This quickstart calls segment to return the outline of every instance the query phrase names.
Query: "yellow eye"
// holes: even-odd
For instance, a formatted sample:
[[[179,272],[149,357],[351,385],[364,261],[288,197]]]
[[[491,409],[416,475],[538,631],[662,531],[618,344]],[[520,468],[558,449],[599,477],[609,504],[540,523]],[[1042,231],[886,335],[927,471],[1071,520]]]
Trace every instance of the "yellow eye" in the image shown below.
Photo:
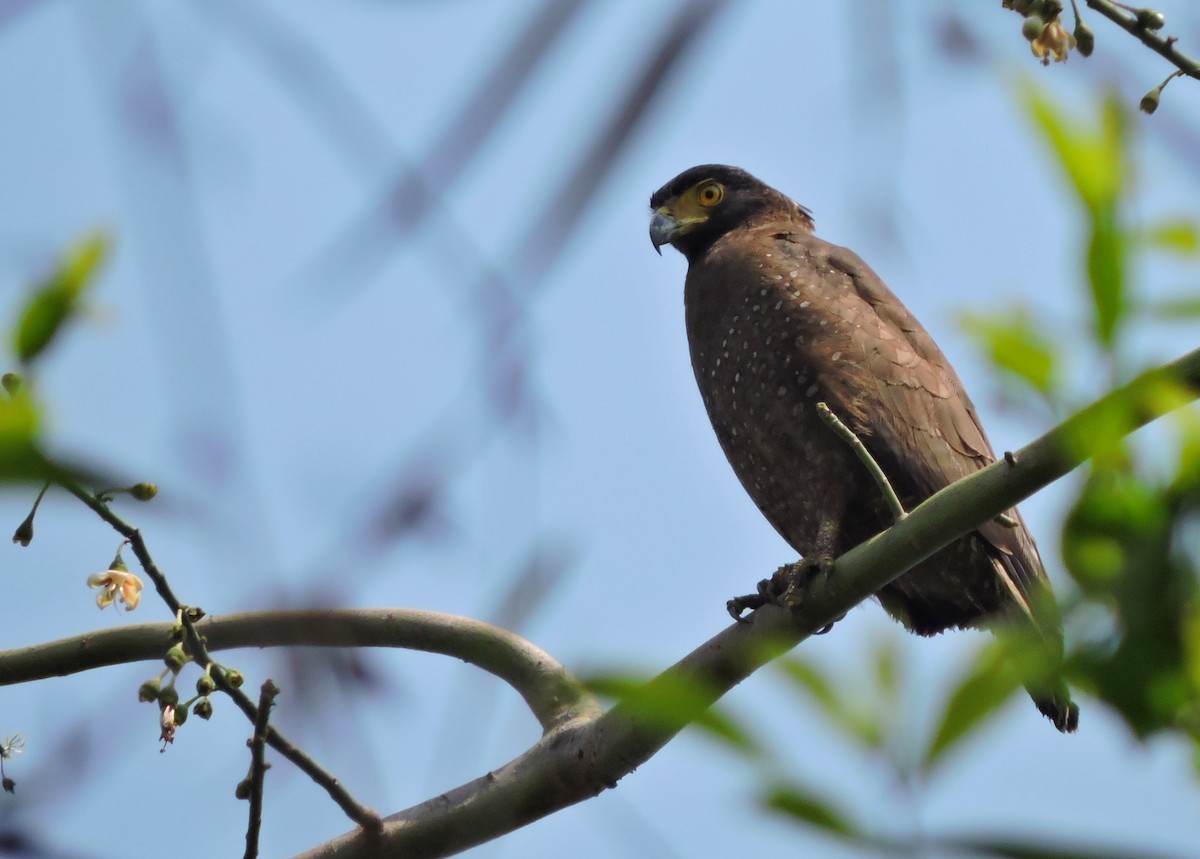
[[[714,182],[709,182],[704,184],[698,189],[697,196],[700,205],[707,207],[711,207],[716,205],[723,199],[724,193],[724,188],[720,183]]]

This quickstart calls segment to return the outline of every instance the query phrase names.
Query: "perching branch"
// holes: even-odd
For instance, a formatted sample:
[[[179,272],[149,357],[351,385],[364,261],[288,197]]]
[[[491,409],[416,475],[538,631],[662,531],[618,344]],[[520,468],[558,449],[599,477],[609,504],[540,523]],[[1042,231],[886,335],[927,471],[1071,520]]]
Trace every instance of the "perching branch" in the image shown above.
[[[367,859],[397,855],[444,856],[484,842],[595,795],[644,763],[717,699],[762,666],[863,601],[916,564],[1081,465],[1110,439],[1096,439],[1095,426],[1124,426],[1125,434],[1200,396],[1200,353],[1199,349],[1167,365],[1143,374],[1017,452],[1009,463],[1005,458],[935,494],[892,528],[853,549],[837,560],[837,576],[814,578],[801,607],[790,613],[770,605],[757,610],[746,623],[735,623],[598,718],[566,723],[506,766],[426,802],[386,818],[379,833],[351,832],[303,854],[302,859]],[[651,718],[638,702],[662,700],[683,686],[690,694],[676,697],[677,706],[656,708]]]

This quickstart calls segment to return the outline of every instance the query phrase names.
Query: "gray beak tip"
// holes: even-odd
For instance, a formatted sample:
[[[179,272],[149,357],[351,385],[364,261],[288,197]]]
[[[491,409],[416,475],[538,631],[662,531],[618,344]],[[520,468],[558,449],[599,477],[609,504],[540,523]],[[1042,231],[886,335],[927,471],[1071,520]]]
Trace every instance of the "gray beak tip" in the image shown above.
[[[662,212],[655,212],[651,219],[649,226],[649,233],[651,241],[657,253],[661,256],[661,246],[670,243],[676,236],[678,225],[672,218]]]

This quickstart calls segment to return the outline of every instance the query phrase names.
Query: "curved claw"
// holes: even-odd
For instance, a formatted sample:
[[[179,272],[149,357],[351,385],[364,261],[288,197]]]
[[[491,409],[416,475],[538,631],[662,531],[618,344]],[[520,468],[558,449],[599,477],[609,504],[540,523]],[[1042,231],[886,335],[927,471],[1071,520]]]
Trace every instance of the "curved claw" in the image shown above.
[[[730,615],[737,621],[743,623],[748,623],[749,619],[742,616],[745,611],[753,611],[765,605],[775,603],[773,584],[771,579],[760,580],[757,586],[757,593],[735,597],[727,601],[726,608]]]
[[[744,617],[743,613],[747,611],[752,611],[766,604],[760,595],[756,594],[740,596],[728,600],[726,606],[728,612],[734,620],[740,623],[750,623],[749,617]]]

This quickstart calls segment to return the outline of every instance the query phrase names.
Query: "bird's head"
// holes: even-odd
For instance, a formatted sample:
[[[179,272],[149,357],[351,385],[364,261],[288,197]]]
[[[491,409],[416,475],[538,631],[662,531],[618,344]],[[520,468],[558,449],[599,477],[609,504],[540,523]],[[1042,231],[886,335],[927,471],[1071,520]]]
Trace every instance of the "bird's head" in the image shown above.
[[[691,261],[703,254],[716,240],[733,228],[747,225],[761,215],[777,215],[792,219],[799,218],[806,229],[812,229],[811,215],[806,209],[740,168],[721,165],[701,165],[683,172],[653,194],[650,203],[652,214],[649,230],[652,243],[658,253],[663,244],[671,244]]]

